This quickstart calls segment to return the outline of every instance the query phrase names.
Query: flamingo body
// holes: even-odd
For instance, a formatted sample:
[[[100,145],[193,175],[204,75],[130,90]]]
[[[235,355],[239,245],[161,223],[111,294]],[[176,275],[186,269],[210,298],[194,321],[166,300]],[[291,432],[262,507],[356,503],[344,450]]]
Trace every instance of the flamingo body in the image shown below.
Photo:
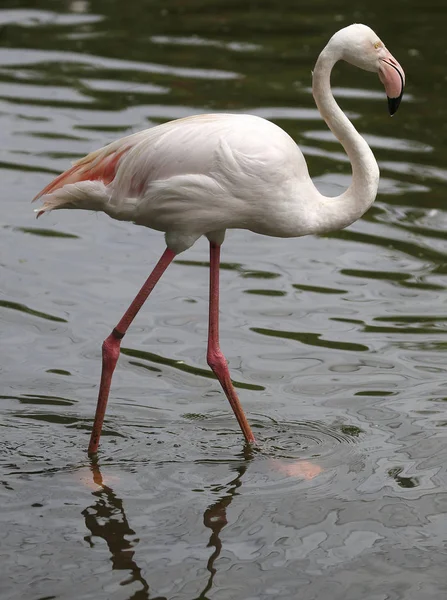
[[[319,195],[308,173],[306,162],[298,146],[284,130],[269,121],[253,115],[209,114],[184,118],[142,131],[116,141],[82,159],[41,192],[46,201],[40,212],[60,207],[62,202],[68,208],[100,209],[116,219],[127,220],[167,233],[170,241],[169,246],[177,252],[185,250],[201,235],[230,228],[244,228],[261,234],[282,237],[303,235],[310,232],[312,217],[311,200]]]
[[[89,448],[90,453],[96,453],[113,373],[119,354],[119,344],[138,311],[167,267],[176,255],[190,247],[203,234],[210,240],[210,298],[209,331],[207,359],[221,384],[247,441],[253,442],[254,438],[231,381],[225,359],[220,349],[218,332],[220,247],[228,228],[241,228],[269,236],[294,237],[344,228],[362,216],[375,199],[379,180],[378,165],[370,148],[337,104],[331,93],[330,74],[337,60],[344,60],[360,68],[377,73],[387,92],[390,114],[396,111],[402,96],[405,78],[402,68],[373,31],[367,26],[354,24],[335,33],[319,56],[313,74],[313,94],[320,113],[347,153],[352,165],[352,183],[346,191],[332,199],[320,194],[310,178],[304,157],[292,138],[279,127],[268,121],[252,115],[209,114],[187,117],[130,135],[89,154],[52,182],[36,197],[44,201],[37,215],[54,209],[73,208],[103,211],[115,219],[124,220],[165,232],[167,248],[154,270],[117,326],[103,343],[103,365],[96,416]]]

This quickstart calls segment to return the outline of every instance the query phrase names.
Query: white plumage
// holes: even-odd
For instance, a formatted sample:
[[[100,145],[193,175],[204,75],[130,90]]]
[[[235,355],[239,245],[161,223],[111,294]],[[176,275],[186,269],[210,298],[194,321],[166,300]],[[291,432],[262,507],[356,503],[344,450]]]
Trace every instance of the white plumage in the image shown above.
[[[115,178],[106,186],[101,179],[70,182],[46,196],[43,212],[54,208],[79,208],[104,211],[113,218],[127,220],[167,233],[170,247],[178,253],[186,249],[201,235],[217,230],[232,228],[245,228],[262,234],[287,237],[311,233],[311,200],[317,199],[319,195],[308,174],[306,162],[298,146],[286,132],[267,120],[251,115],[212,114],[187,117],[137,133],[112,143],[77,163],[81,168],[85,165],[87,175],[92,170],[116,163]]]
[[[351,186],[337,198],[327,198],[320,194],[310,178],[304,157],[292,138],[283,130],[269,121],[252,115],[210,114],[193,116],[177,120],[122,138],[85,157],[51,183],[38,195],[44,202],[38,214],[55,209],[74,208],[103,211],[115,219],[128,220],[166,233],[167,250],[130,308],[103,345],[103,372],[94,427],[89,450],[96,453],[112,375],[119,352],[119,343],[138,310],[174,256],[190,247],[200,237],[205,234],[211,242],[210,330],[208,349],[208,361],[221,383],[247,440],[255,441],[230,380],[226,363],[218,344],[218,279],[219,251],[227,228],[242,228],[269,236],[292,237],[325,232],[345,227],[359,218],[374,201],[378,189],[379,169],[370,148],[335,102],[330,89],[330,73],[335,63],[342,59],[366,70],[377,72],[387,92],[391,115],[396,111],[402,96],[405,77],[402,69],[373,31],[364,25],[352,25],[336,32],[319,56],[313,75],[313,93],[320,112],[330,128],[342,144],[351,160],[353,174]]]

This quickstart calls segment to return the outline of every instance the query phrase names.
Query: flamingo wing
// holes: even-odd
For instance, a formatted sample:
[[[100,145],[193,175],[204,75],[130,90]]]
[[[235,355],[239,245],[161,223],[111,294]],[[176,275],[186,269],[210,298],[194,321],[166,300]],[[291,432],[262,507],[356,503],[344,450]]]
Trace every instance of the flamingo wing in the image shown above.
[[[73,184],[84,181],[99,181],[106,185],[110,184],[113,180],[116,174],[121,158],[143,138],[144,130],[113,142],[104,147],[90,153],[72,164],[74,165],[57,177],[51,182],[40,192],[34,197],[33,202],[45,195],[51,194],[69,184]]]
[[[301,184],[309,186],[310,181],[304,158],[293,140],[279,127],[259,117],[248,115],[210,114],[186,117],[136,133],[116,141],[78,160],[72,167],[49,184],[35,198],[44,197],[42,207],[36,211],[39,215],[54,209],[69,208],[102,211],[115,219],[126,220],[162,231],[185,231],[201,235],[209,231],[243,226],[258,232],[260,222],[266,223],[265,214],[271,215],[272,202],[281,203],[288,195],[288,180],[299,179]],[[267,233],[277,229],[270,227]]]

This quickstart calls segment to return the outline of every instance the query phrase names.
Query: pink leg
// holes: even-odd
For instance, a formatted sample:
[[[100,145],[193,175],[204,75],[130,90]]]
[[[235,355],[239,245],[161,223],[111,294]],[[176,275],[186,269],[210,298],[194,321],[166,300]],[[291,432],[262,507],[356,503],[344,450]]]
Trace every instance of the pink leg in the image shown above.
[[[220,253],[220,246],[210,242],[210,284],[209,307],[209,330],[208,339],[207,362],[217,377],[229,401],[244,436],[247,442],[252,443],[256,441],[245,415],[231,380],[227,362],[219,346],[219,275]]]
[[[95,417],[88,450],[89,455],[93,455],[97,452],[109,394],[112,377],[120,352],[120,343],[128,328],[160,278],[175,256],[174,252],[167,247],[162,256],[152,272],[140,290],[124,315],[110,335],[104,340],[102,348],[102,369],[99,393]]]

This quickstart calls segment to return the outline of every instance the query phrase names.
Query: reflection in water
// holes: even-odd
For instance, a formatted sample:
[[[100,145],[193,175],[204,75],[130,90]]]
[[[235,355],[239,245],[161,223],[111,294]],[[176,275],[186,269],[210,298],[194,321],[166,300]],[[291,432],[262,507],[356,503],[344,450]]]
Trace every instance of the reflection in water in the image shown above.
[[[158,364],[166,365],[177,369],[184,372],[212,379],[216,379],[215,374],[209,369],[205,369],[186,364],[183,360],[172,359],[158,355],[152,352],[143,351],[138,349],[134,349],[121,347],[120,352],[124,355],[137,358]],[[263,386],[236,381],[232,381],[235,388],[247,389],[257,391],[262,391],[266,390]],[[137,361],[129,361],[132,365],[153,371],[155,370],[160,371],[160,370]]]
[[[93,598],[97,600],[152,599],[157,595],[176,600],[297,598],[307,600],[409,598],[436,599],[445,597],[446,380],[447,168],[446,108],[444,94],[446,10],[407,0],[404,12],[386,2],[338,2],[336,11],[327,11],[327,2],[196,2],[127,0],[125,7],[117,0],[2,0],[0,7],[0,116],[2,203],[0,249],[1,387],[0,528],[3,545],[0,562],[1,598]],[[278,240],[232,231],[221,268],[225,305],[222,324],[235,378],[248,387],[243,397],[263,442],[253,461],[245,465],[226,409],[221,413],[212,376],[203,366],[203,302],[208,293],[207,254],[200,246],[176,260],[174,276],[169,276],[136,327],[122,361],[123,384],[117,383],[108,447],[121,458],[113,470],[129,477],[125,492],[95,465],[87,476],[94,489],[80,488],[72,464],[85,464],[83,432],[90,423],[98,375],[99,345],[132,289],[140,286],[146,266],[159,252],[160,234],[109,219],[61,211],[37,228],[28,200],[70,161],[117,138],[174,118],[205,112],[251,112],[280,124],[304,150],[310,171],[323,194],[339,195],[351,181],[350,163],[317,112],[309,87],[314,59],[331,32],[354,21],[367,22],[404,58],[410,97],[397,121],[390,121],[378,83],[346,64],[333,73],[334,91],[376,153],[382,171],[380,194],[368,214],[352,228],[318,239]],[[149,449],[151,466],[162,461],[146,489],[148,459],[134,460]],[[131,510],[151,498],[147,522]],[[82,532],[93,546],[73,543]],[[259,534],[247,535],[256,519]]]
[[[136,533],[130,526],[125,511],[123,500],[117,496],[111,487],[105,484],[99,465],[93,459],[90,466],[93,477],[93,481],[98,487],[92,494],[95,498],[95,502],[81,512],[85,519],[85,523],[91,534],[84,538],[93,549],[95,543],[93,538],[98,537],[104,539],[110,552],[113,570],[123,570],[129,572],[129,577],[121,582],[122,587],[136,582],[141,584],[141,588],[129,596],[129,600],[168,600],[163,596],[151,597],[149,585],[135,559],[135,552],[133,548],[139,540],[135,537]],[[227,492],[206,509],[203,516],[203,524],[212,531],[206,547],[215,547],[206,565],[209,576],[203,591],[198,595],[196,600],[208,600],[207,594],[212,588],[216,571],[215,562],[221,553],[222,547],[220,536],[221,531],[227,524],[226,510],[231,503],[242,483],[242,478],[248,467],[249,462],[253,457],[253,449],[247,444],[244,448],[241,462],[233,468],[236,475],[227,485]]]
[[[204,514],[204,525],[209,528],[212,532],[207,546],[216,548],[207,561],[207,569],[210,573],[208,581],[205,587],[196,600],[207,600],[208,598],[206,594],[211,590],[217,569],[214,565],[222,550],[222,543],[220,537],[220,533],[227,524],[226,510],[231,503],[238,490],[242,484],[242,478],[248,467],[249,462],[253,457],[253,450],[247,443],[244,448],[244,461],[237,465],[234,469],[237,474],[235,478],[228,483],[227,493],[218,499],[219,500],[208,507]]]
[[[129,600],[144,600],[149,599],[149,586],[134,558],[135,552],[132,548],[137,540],[129,541],[129,536],[135,536],[135,532],[129,525],[125,512],[123,502],[114,492],[112,488],[104,484],[102,474],[98,465],[92,460],[91,467],[94,483],[100,487],[92,493],[95,498],[94,504],[81,512],[85,519],[85,524],[92,534],[83,538],[94,548],[93,536],[104,539],[109,549],[114,570],[128,570],[131,576],[120,584],[128,585],[138,581],[142,587],[129,597]],[[167,600],[160,596],[157,600]]]
[[[66,323],[67,321],[62,318],[29,308],[23,304],[15,302],[6,301],[2,300],[0,303],[0,308],[6,308],[23,312],[36,317],[52,321]]]

